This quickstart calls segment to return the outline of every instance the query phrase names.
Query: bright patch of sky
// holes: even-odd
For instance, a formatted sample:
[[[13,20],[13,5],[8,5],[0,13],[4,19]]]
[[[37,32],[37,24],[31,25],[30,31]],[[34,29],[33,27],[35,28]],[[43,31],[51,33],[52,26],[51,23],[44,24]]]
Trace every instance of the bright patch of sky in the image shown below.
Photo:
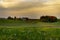
[[[56,4],[60,4],[60,0],[0,0],[0,17],[3,16],[27,16],[33,18],[37,18],[41,16],[39,15],[49,15],[60,16],[59,13],[60,15],[60,5],[54,5]]]

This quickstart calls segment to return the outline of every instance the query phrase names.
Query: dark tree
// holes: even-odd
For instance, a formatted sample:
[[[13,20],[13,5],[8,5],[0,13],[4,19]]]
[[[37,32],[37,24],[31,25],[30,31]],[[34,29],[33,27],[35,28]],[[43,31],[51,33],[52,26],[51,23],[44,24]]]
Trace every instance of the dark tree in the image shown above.
[[[11,19],[13,19],[10,15],[7,19],[13,20]]]
[[[40,22],[41,21],[45,22],[46,21],[45,16],[41,16],[40,18]]]
[[[50,16],[50,20],[48,21],[53,22],[57,22],[57,18],[54,16]]]
[[[17,19],[15,15],[14,20],[16,20]]]
[[[57,17],[53,16],[41,16],[40,19],[40,21],[45,22],[57,22]]]

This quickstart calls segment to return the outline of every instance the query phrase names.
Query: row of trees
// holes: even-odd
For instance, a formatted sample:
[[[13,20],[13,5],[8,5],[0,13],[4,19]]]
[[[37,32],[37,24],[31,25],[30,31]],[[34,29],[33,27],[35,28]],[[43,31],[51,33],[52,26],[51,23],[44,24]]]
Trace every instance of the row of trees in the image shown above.
[[[57,17],[53,16],[41,16],[40,19],[40,21],[45,22],[57,22]],[[30,19],[26,17],[20,18],[13,17],[15,18],[13,18],[9,16],[7,19],[12,19],[16,20],[17,19],[27,20]]]
[[[16,15],[13,19],[10,15],[7,19],[12,20],[28,20],[28,18],[26,17],[20,18],[16,18]]]
[[[41,16],[39,20],[42,22],[57,22],[57,17],[53,16]],[[16,15],[14,18],[10,16],[6,19],[11,20],[30,20],[29,18],[25,17],[20,18],[16,18]],[[4,19],[5,18],[0,18],[0,19]],[[31,19],[31,20],[35,20],[36,19]]]

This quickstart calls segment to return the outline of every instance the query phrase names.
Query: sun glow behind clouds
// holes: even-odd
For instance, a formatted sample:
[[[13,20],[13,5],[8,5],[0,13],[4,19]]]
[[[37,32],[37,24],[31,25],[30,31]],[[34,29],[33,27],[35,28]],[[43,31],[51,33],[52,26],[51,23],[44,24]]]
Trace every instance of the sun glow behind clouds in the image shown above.
[[[46,5],[47,4],[54,4],[54,2],[50,0],[1,0],[0,3],[0,5],[6,8],[16,6],[16,5],[21,3],[24,2],[40,2]]]
[[[47,5],[58,4],[60,3],[60,0],[56,1],[58,0],[0,0],[0,5],[1,5],[6,8],[10,7],[15,6],[18,4],[22,3],[23,2],[40,2],[44,4],[45,5]]]
[[[20,2],[19,0],[1,0],[0,3],[1,6],[5,8],[11,7],[14,6]]]
[[[60,4],[60,0],[1,0],[0,2],[0,6],[4,7],[2,8],[7,8],[5,9],[7,14],[5,15],[12,16],[31,16],[29,17],[34,16],[35,18],[38,17],[41,15],[51,15],[58,16],[58,13],[60,13],[59,9],[60,11],[60,5],[56,5],[59,4]],[[36,16],[37,17],[35,17],[35,16]]]

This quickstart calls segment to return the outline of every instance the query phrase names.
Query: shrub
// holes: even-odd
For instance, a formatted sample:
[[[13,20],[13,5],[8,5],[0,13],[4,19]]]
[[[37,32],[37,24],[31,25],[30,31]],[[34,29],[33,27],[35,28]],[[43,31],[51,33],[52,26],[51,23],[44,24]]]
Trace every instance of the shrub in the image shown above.
[[[7,19],[13,20],[11,19],[13,19],[10,15]]]
[[[40,21],[45,22],[57,22],[57,17],[53,16],[41,16],[40,19]]]

